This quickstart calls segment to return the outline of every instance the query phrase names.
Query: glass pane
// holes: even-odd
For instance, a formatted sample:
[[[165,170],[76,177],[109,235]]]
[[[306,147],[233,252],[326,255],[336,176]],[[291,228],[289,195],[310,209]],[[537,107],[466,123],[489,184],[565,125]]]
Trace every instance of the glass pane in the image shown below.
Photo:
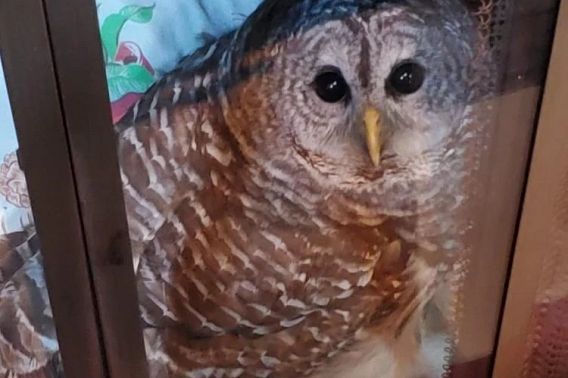
[[[545,71],[556,1],[524,0],[436,0],[431,2],[266,0],[255,10],[260,1],[199,0],[150,3],[131,0],[104,0],[98,9],[110,98],[116,129],[148,360],[152,377],[467,377],[488,377],[535,119]],[[524,33],[531,19],[531,34]]]
[[[35,230],[24,174],[20,169],[16,152],[18,147],[2,66],[0,63],[0,377],[63,377],[58,345],[42,266],[42,258],[39,248],[39,240]]]
[[[536,137],[526,195],[524,199],[523,210],[511,273],[495,369],[497,376],[521,376],[527,378],[559,378],[568,376],[568,253],[568,229],[567,225],[568,203],[567,181],[568,177],[568,130],[565,126],[567,111],[565,100],[568,96],[568,82],[564,78],[564,72],[568,62],[568,3],[561,3],[559,13],[545,94],[541,110],[538,133]]]

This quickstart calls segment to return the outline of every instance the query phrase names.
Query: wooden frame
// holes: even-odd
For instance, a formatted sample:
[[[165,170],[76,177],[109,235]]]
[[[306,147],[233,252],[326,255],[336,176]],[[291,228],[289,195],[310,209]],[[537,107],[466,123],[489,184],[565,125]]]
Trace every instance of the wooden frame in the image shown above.
[[[38,232],[40,236],[47,280],[61,349],[66,377],[77,378],[103,377],[120,378],[142,378],[148,375],[140,322],[135,281],[114,138],[97,24],[95,3],[90,0],[75,2],[31,0],[5,0],[0,2],[0,41],[9,91]]]
[[[71,156],[80,204],[83,228],[100,318],[106,359],[111,378],[142,378],[147,376],[147,364],[142,335],[134,271],[124,204],[115,135],[112,125],[111,112],[105,73],[103,54],[98,29],[96,2],[92,0],[75,0],[70,7],[69,0],[44,0],[46,15],[49,26],[54,59],[56,67]]]
[[[37,229],[40,235],[45,271],[61,352],[65,357],[63,361],[66,377],[102,378],[106,376],[103,349],[99,328],[95,297],[91,283],[89,267],[81,224],[81,215],[77,200],[78,195],[69,155],[69,149],[54,68],[50,51],[50,43],[41,0],[0,0],[0,43],[9,94],[20,145],[20,156],[24,164]]]
[[[564,72],[568,64],[568,3],[562,0],[558,20],[555,39],[541,112],[519,232],[500,336],[494,374],[494,378],[523,377],[523,371],[529,351],[529,343],[538,309],[539,297],[547,296],[544,292],[555,278],[554,273],[546,266],[565,264],[567,257],[562,257],[568,249],[568,239],[561,236],[568,231],[564,214],[568,210],[566,180],[568,169],[568,131],[567,127],[568,111],[565,102],[568,97],[568,84]],[[553,298],[545,298],[546,302]]]
[[[485,175],[478,178],[484,186],[478,196],[483,199],[483,204],[475,217],[478,223],[471,245],[473,251],[468,276],[465,281],[462,294],[464,298],[462,316],[459,325],[459,338],[453,371],[455,377],[485,377],[491,374],[504,297],[505,298],[509,266],[515,241],[533,139],[550,47],[549,36],[556,17],[557,1],[553,0],[518,0],[511,2],[507,17],[511,19],[509,29],[503,37],[502,48],[499,53],[500,96],[492,101],[495,108],[495,118],[491,124],[491,132],[487,149],[484,153],[484,166],[489,168]],[[528,27],[532,33],[527,34]]]

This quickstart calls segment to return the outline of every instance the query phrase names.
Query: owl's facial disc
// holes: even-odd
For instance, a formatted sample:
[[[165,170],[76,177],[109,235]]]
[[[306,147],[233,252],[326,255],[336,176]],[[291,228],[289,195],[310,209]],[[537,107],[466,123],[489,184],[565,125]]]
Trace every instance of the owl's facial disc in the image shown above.
[[[399,97],[409,95],[415,93],[421,88],[425,78],[425,68],[416,62],[406,61],[395,66],[386,81],[385,88],[388,94],[393,97]],[[365,134],[367,146],[371,160],[374,166],[378,167],[381,158],[382,142],[382,121],[380,112],[370,105],[364,112]]]
[[[334,67],[324,67],[314,80],[313,84],[314,90],[324,103],[335,104],[340,102],[347,103],[351,100],[351,91],[342,74],[338,68]],[[370,160],[375,167],[379,166],[382,146],[381,136],[382,122],[380,112],[370,105],[364,112],[364,130],[365,138]]]
[[[347,112],[352,105],[353,99],[351,87],[347,82],[339,68],[332,66],[324,66],[316,76],[312,84],[314,91],[322,102],[323,107],[336,104],[344,104]],[[420,63],[407,59],[395,65],[384,83],[384,91],[389,98],[399,100],[406,96],[412,95],[420,90],[425,80],[426,70]],[[376,169],[380,164],[383,145],[383,119],[378,107],[372,104],[366,104],[360,112],[362,116],[362,129],[368,154],[371,162]]]
[[[248,75],[239,96],[243,103],[234,109],[238,113],[246,112],[247,117],[242,123],[242,132],[250,134],[250,150],[258,153],[268,165],[279,165],[285,160],[299,171],[306,171],[330,188],[352,189],[361,187],[378,188],[395,174],[404,182],[415,172],[422,179],[440,167],[457,134],[462,132],[472,84],[470,73],[475,51],[476,32],[463,9],[457,8],[455,17],[441,18],[437,6],[452,5],[450,0],[437,2],[378,2],[376,7],[353,13],[288,29],[284,25],[261,44],[255,33],[250,34],[254,48],[243,72]],[[281,22],[283,18],[267,18],[266,22]],[[257,67],[262,67],[262,72],[252,75]],[[334,0],[324,2],[330,9]]]

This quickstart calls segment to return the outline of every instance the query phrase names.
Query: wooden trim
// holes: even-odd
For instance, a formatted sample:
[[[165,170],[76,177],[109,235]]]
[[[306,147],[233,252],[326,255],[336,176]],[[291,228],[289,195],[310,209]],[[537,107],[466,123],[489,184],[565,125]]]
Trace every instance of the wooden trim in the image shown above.
[[[71,3],[67,0],[44,0],[61,97],[80,207],[83,229],[96,295],[107,362],[111,378],[141,378],[148,376],[136,287],[118,160],[115,134],[113,130],[96,9],[96,2],[92,0],[76,0]]]
[[[558,20],[557,29],[538,129],[514,259],[510,283],[499,340],[496,361],[493,378],[522,377],[533,327],[533,318],[538,310],[535,306],[539,301],[538,297],[542,295],[542,285],[553,278],[548,275],[546,265],[560,258],[568,250],[568,239],[557,238],[556,231],[568,232],[567,220],[561,214],[568,211],[568,206],[565,199],[567,195],[566,180],[568,176],[568,132],[567,124],[568,108],[565,103],[568,98],[568,81],[564,72],[568,64],[568,3],[562,0]]]
[[[507,2],[507,29],[498,43],[499,53],[498,69],[499,81],[499,96],[490,100],[494,108],[493,119],[490,123],[486,149],[483,153],[480,172],[476,177],[479,187],[477,207],[472,217],[476,224],[469,244],[472,252],[467,275],[461,295],[463,312],[459,324],[459,338],[453,363],[476,367],[478,377],[489,376],[492,364],[472,362],[493,359],[513,249],[516,236],[541,96],[550,52],[550,47],[557,10],[557,0],[512,0]]]
[[[0,43],[9,94],[20,146],[20,156],[25,163],[25,169],[37,230],[40,236],[47,283],[66,377],[73,378],[101,378],[106,377],[94,295],[92,288],[77,199],[77,195],[59,98],[42,1],[38,0],[2,0],[0,4]]]

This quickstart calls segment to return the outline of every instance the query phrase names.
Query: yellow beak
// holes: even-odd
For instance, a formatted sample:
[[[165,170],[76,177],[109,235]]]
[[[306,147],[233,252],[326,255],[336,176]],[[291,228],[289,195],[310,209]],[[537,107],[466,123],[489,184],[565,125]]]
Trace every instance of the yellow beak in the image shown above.
[[[382,127],[381,116],[379,112],[373,108],[367,108],[364,117],[365,129],[366,141],[369,155],[374,166],[376,167],[379,165],[381,157],[381,131]]]

